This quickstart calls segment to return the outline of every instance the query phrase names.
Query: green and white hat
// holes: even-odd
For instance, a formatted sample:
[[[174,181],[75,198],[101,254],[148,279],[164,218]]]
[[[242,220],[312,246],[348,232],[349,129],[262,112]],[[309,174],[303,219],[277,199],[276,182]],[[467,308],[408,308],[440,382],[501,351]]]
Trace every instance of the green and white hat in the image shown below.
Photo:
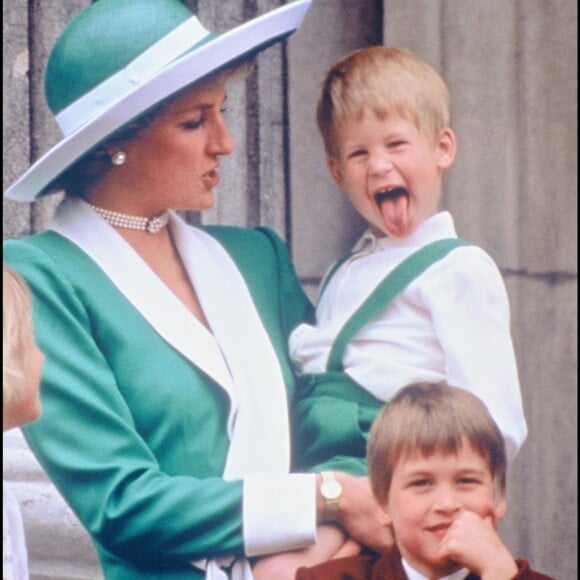
[[[287,37],[299,27],[310,5],[311,0],[296,0],[219,35],[208,31],[190,10],[178,0],[98,0],[74,18],[58,39],[50,54],[45,73],[45,92],[48,104],[65,137],[30,167],[24,174],[5,191],[5,198],[27,202],[54,191],[54,181],[66,170],[83,156],[125,125],[163,100],[243,56],[254,54]]]

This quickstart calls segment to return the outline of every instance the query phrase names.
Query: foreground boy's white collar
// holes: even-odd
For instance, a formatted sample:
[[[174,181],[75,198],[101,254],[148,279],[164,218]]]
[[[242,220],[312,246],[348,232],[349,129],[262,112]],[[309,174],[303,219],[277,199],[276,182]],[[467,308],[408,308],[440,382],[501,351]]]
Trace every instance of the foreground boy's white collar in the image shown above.
[[[409,563],[402,557],[402,564],[406,575],[408,580],[429,580],[429,578],[421,574],[411,567]],[[469,574],[469,570],[465,568],[460,569],[451,574],[440,578],[437,580],[464,580]]]

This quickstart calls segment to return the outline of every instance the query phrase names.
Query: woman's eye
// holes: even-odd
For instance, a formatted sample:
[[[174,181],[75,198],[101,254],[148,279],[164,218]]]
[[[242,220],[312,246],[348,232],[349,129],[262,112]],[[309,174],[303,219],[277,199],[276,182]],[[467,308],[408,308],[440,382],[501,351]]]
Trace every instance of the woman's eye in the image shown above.
[[[197,129],[203,125],[205,121],[205,117],[202,117],[198,119],[194,119],[184,122],[183,125],[184,128],[189,130],[193,130]]]

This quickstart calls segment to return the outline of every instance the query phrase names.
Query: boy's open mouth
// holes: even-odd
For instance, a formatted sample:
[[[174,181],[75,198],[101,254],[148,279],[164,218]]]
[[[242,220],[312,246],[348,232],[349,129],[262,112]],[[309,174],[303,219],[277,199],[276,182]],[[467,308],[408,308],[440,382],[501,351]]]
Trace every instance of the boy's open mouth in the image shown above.
[[[402,196],[409,197],[409,193],[407,189],[402,187],[398,187],[393,189],[378,192],[375,196],[375,201],[379,207],[385,200],[394,200]]]
[[[411,223],[410,206],[410,193],[405,187],[394,187],[396,188],[382,190],[376,193],[374,198],[383,220],[383,226],[391,236],[400,237],[408,235]]]

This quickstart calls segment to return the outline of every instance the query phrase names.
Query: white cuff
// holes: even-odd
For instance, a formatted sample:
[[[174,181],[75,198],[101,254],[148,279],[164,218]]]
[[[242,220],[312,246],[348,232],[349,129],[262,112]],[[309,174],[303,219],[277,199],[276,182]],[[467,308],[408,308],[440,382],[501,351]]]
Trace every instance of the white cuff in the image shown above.
[[[314,543],[316,538],[316,478],[315,474],[265,475],[252,474],[245,477],[243,497],[243,516],[245,551],[247,556],[254,556],[303,548]]]

